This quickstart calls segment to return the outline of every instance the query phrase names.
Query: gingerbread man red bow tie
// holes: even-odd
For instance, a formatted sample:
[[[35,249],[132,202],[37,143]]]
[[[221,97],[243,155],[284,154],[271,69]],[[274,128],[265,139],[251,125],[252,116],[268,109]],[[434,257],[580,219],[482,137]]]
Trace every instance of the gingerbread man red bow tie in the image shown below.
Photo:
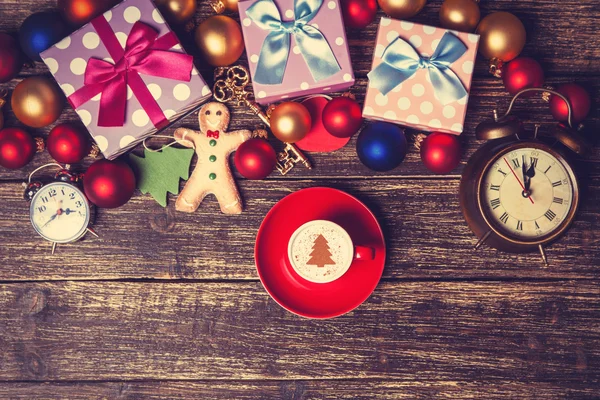
[[[206,134],[208,138],[212,138],[219,139],[219,131],[212,131],[208,130]]]

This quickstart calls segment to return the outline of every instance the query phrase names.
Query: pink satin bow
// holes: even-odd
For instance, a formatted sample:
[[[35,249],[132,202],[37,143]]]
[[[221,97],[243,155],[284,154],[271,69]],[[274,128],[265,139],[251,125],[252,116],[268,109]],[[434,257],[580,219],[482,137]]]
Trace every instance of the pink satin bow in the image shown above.
[[[127,88],[128,84],[156,128],[166,124],[167,120],[162,110],[148,89],[140,74],[190,82],[193,65],[193,57],[187,54],[167,51],[179,42],[174,33],[170,32],[158,38],[158,34],[153,28],[139,21],[135,23],[127,39],[125,49],[122,48],[110,26],[102,15],[91,21],[100,38],[116,64],[94,58],[89,59],[86,67],[83,87],[67,98],[75,109],[88,101],[99,93],[102,93],[100,103],[98,118],[98,126],[107,127],[118,127],[124,125],[127,100]]]

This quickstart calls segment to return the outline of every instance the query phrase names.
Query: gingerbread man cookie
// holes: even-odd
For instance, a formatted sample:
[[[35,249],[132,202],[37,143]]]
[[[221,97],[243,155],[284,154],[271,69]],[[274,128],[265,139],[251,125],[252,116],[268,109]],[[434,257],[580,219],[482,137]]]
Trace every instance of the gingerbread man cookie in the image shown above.
[[[207,194],[214,194],[218,200],[222,212],[228,214],[240,214],[243,208],[241,199],[229,166],[229,156],[244,142],[251,138],[252,134],[250,130],[227,131],[230,120],[230,113],[225,105],[212,101],[201,108],[198,115],[200,132],[184,128],[178,128],[173,135],[184,146],[194,148],[197,155],[197,164],[191,176],[176,201],[176,210],[190,213],[196,210]]]

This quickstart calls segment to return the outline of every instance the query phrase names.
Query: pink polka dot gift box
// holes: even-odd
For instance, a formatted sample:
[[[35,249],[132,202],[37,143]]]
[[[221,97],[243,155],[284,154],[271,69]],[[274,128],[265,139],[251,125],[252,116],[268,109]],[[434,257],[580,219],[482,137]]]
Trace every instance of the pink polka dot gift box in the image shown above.
[[[418,130],[443,132],[458,135],[462,134],[479,39],[477,34],[464,33],[405,21],[396,20],[384,17],[380,20],[372,67],[368,75],[369,82],[363,110],[363,118],[384,121],[398,124]]]
[[[195,68],[192,57],[184,51],[179,41],[151,0],[125,0],[40,54],[43,60],[106,158],[113,159],[132,148],[145,138],[156,133],[195,109],[211,97],[211,90]]]
[[[265,104],[301,96],[345,90],[354,84],[354,78],[339,0],[244,0],[239,2],[240,18],[250,70],[255,98],[258,103]]]

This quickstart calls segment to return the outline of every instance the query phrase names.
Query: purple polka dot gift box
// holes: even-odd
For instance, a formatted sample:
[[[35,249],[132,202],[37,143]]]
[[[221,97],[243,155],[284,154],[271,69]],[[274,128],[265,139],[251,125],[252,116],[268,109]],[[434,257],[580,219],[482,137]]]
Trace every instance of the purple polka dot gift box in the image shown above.
[[[193,58],[184,51],[179,41],[151,0],[125,0],[42,53],[40,55],[106,158],[113,159],[132,148],[145,138],[162,130],[178,119],[195,109],[211,97],[210,89],[193,64]]]
[[[479,35],[448,30],[384,17],[380,21],[374,53],[372,68],[368,75],[369,82],[363,109],[363,118],[384,121],[398,124],[418,130],[443,132],[458,135],[462,133],[479,39]]]
[[[265,104],[301,96],[339,91],[349,88],[354,84],[354,78],[339,0],[244,0],[239,2],[240,18],[250,70],[255,98],[258,103]]]

